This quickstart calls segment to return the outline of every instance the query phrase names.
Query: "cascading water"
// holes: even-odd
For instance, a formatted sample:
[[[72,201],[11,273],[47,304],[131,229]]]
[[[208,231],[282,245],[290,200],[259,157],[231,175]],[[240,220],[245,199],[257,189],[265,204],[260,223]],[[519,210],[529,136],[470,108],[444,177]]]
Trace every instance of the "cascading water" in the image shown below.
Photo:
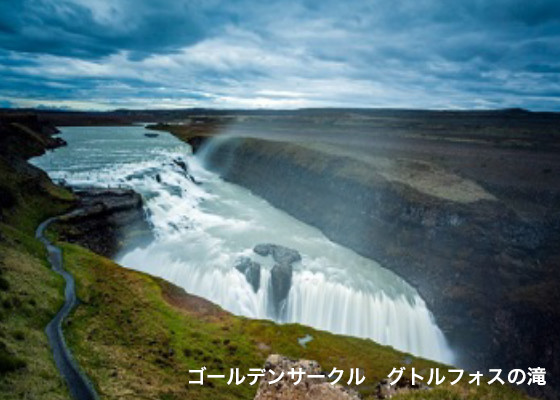
[[[293,218],[241,187],[225,182],[218,176],[204,169],[187,145],[164,133],[156,138],[146,138],[142,127],[97,127],[93,128],[63,128],[63,134],[69,145],[32,161],[48,172],[53,179],[63,179],[73,186],[126,186],[142,193],[156,239],[144,248],[125,249],[117,258],[118,262],[127,267],[159,276],[180,286],[189,292],[206,298],[236,314],[254,318],[276,319],[280,322],[296,322],[334,332],[372,339],[421,356],[452,363],[452,354],[424,302],[413,288],[400,278],[378,264],[328,240],[320,231]],[[275,312],[271,292],[271,272],[275,263],[272,258],[259,255],[253,251],[254,245],[270,243],[297,250],[301,256],[301,261],[294,262],[289,290],[281,313]],[[244,256],[261,264],[258,289],[251,285],[245,275],[235,267]]]

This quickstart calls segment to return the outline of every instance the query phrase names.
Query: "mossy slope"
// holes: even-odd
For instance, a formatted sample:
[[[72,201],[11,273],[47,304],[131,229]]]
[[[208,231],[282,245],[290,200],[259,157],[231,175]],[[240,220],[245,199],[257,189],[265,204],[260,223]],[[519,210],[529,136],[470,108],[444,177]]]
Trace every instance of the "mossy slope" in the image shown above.
[[[440,364],[417,358],[367,340],[336,335],[295,324],[280,325],[267,321],[253,320],[237,317],[202,299],[188,294],[163,280],[123,268],[109,260],[74,245],[64,244],[63,248],[67,268],[75,275],[82,304],[73,316],[67,329],[69,340],[79,362],[96,383],[100,394],[107,399],[129,398],[188,399],[252,399],[257,388],[244,383],[238,386],[227,384],[230,368],[240,368],[240,372],[248,372],[250,368],[260,368],[269,354],[278,353],[291,357],[317,360],[327,372],[334,367],[348,371],[352,368],[363,368],[367,381],[356,389],[366,398],[374,398],[375,384],[387,376],[393,367],[403,366],[406,360],[412,361],[406,368],[414,367],[425,373],[432,367],[448,368]],[[492,386],[445,386],[422,394],[422,399],[525,399],[524,395],[504,387]],[[207,373],[226,374],[226,379],[207,380],[205,386],[189,385],[189,369],[199,369],[204,366],[208,369]],[[304,348],[296,340],[310,334],[314,339]],[[412,393],[401,398],[418,398]]]
[[[49,135],[27,127],[6,125],[0,120],[0,399],[68,399],[66,388],[54,364],[44,331],[46,325],[63,303],[63,280],[51,272],[45,257],[45,249],[34,237],[34,230],[40,222],[50,216],[61,213],[71,205],[73,197],[70,193],[54,185],[43,171],[38,170],[27,163],[24,158],[41,153],[49,141]],[[19,136],[20,132],[25,138],[24,142]]]

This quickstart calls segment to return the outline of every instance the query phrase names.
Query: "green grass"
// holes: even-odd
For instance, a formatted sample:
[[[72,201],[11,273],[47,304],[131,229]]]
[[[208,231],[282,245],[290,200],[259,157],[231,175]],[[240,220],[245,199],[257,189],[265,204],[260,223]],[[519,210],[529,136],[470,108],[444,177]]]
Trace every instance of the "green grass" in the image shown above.
[[[43,254],[38,255],[38,249],[29,236],[2,227],[3,234],[9,232],[11,237],[0,245],[2,277],[9,283],[9,289],[0,293],[0,399],[67,399],[66,389],[55,367],[44,330],[45,326],[62,304],[62,293],[63,283],[61,278],[51,272],[46,264]]]
[[[44,330],[46,325],[63,303],[63,279],[51,271],[46,259],[46,253],[42,244],[34,238],[34,230],[41,221],[68,208],[72,200],[71,194],[52,184],[44,174],[21,163],[17,168],[0,156],[0,186],[2,194],[6,200],[2,205],[0,220],[0,399],[45,399],[50,400],[69,399],[68,391],[55,366]]]
[[[413,366],[420,372],[437,367],[446,370],[446,366],[412,356],[368,340],[336,335],[295,324],[279,325],[269,321],[251,320],[234,316],[203,300],[187,294],[163,280],[141,273],[125,269],[76,245],[63,244],[63,249],[67,268],[77,277],[79,297],[83,300],[66,329],[69,342],[82,366],[93,379],[102,397],[108,399],[129,398],[188,399],[253,399],[257,387],[246,384],[227,386],[227,379],[215,379],[205,386],[188,385],[189,370],[206,366],[209,373],[224,373],[229,376],[229,368],[238,368],[242,371],[261,367],[269,354],[278,353],[291,357],[317,360],[327,372],[335,366],[339,369],[362,368],[367,378],[365,383],[356,388],[366,399],[374,399],[375,384],[387,376],[393,367],[402,366],[406,358],[413,360],[406,370]],[[403,395],[398,398],[419,399],[526,399],[524,395],[508,388],[493,386],[443,386],[432,391]],[[300,346],[297,339],[309,334],[314,338],[305,348]]]
[[[21,170],[16,169],[0,156],[0,184],[1,192],[10,196],[13,206],[4,210],[2,215],[4,223],[28,234],[32,235],[38,224],[45,219],[51,216],[60,214],[72,204],[74,197],[71,192],[53,184],[44,172],[30,167],[20,167]]]

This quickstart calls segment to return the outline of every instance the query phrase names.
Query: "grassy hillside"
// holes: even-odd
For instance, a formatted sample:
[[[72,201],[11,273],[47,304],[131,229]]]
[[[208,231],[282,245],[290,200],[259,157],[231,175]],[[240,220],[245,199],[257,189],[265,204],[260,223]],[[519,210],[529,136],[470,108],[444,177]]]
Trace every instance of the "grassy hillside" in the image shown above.
[[[46,325],[63,303],[63,280],[52,272],[46,260],[44,248],[34,237],[34,229],[43,220],[49,216],[58,214],[70,206],[72,198],[71,194],[53,185],[45,174],[27,165],[23,159],[14,158],[8,159],[0,155],[0,361],[0,399],[68,399],[67,390],[55,367],[44,331]]]
[[[63,281],[49,271],[41,246],[29,235],[4,225],[0,227],[4,239],[0,244],[0,279],[1,283],[0,300],[0,399],[68,399],[66,389],[54,365],[44,330],[45,326],[62,304]]]
[[[79,296],[83,302],[72,318],[67,329],[71,345],[80,363],[95,382],[102,397],[109,399],[127,398],[182,399],[252,399],[257,387],[246,384],[227,386],[227,379],[208,380],[206,386],[188,385],[189,369],[198,369],[206,365],[209,373],[229,375],[229,368],[238,368],[242,371],[261,367],[269,354],[278,353],[291,357],[317,360],[327,372],[336,367],[347,371],[355,367],[364,368],[367,383],[356,388],[367,398],[374,398],[375,383],[386,377],[393,367],[404,365],[405,359],[410,358],[416,370],[427,371],[431,367],[446,367],[426,360],[415,358],[371,341],[331,334],[295,324],[280,325],[267,321],[250,320],[234,316],[207,301],[188,294],[163,280],[123,268],[78,246],[66,244],[63,248],[67,267],[77,278]],[[445,386],[440,389],[422,393],[421,398],[410,394],[401,398],[444,399],[525,399],[525,395],[497,386],[471,386],[455,387]],[[304,349],[296,340],[308,334],[314,338]]]
[[[268,354],[278,353],[291,357],[317,360],[327,372],[334,367],[346,370],[357,367],[363,369],[368,381],[357,389],[367,398],[373,398],[376,383],[387,375],[392,368],[400,366],[407,360],[421,372],[431,367],[443,366],[402,353],[370,341],[336,335],[297,325],[279,325],[266,321],[255,321],[233,316],[207,301],[190,295],[163,280],[123,268],[109,260],[76,245],[62,244],[65,260],[65,267],[75,275],[81,304],[65,326],[66,337],[79,363],[92,379],[103,399],[252,399],[257,387],[246,384],[228,386],[223,379],[212,380],[204,386],[188,385],[189,370],[207,366],[208,372],[229,374],[230,367],[242,370],[261,367]],[[1,196],[0,241],[0,399],[69,399],[68,393],[54,365],[44,332],[44,327],[62,303],[63,281],[48,268],[45,251],[34,237],[34,229],[44,218],[62,213],[73,205],[73,195],[53,185],[45,174],[26,164],[24,159],[0,154],[0,192]],[[431,391],[401,396],[404,398],[445,399],[525,399],[524,395],[506,388],[495,386],[445,386]],[[299,345],[298,340],[308,334],[314,338],[305,348]]]

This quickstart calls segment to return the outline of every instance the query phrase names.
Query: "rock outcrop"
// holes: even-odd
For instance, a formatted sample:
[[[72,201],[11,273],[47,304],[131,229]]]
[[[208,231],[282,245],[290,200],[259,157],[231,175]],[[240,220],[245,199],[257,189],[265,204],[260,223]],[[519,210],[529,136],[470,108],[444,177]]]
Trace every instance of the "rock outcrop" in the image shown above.
[[[97,253],[111,258],[121,249],[128,246],[135,246],[147,244],[152,238],[151,230],[147,222],[142,205],[142,199],[140,195],[132,190],[122,189],[92,189],[76,191],[79,201],[76,209],[59,220],[55,225],[62,240],[73,243],[77,243]]]
[[[275,376],[285,375],[277,382],[271,385],[269,381],[261,378],[255,400],[359,400],[360,398],[357,393],[338,384],[333,385],[325,378],[304,378],[296,385],[287,372],[293,368],[298,372],[300,368],[307,375],[316,375],[325,374],[322,370],[320,365],[316,361],[306,360],[293,360],[277,354],[273,354],[268,357],[265,363],[265,368],[267,371],[267,379],[273,376],[268,370],[274,371]]]
[[[265,256],[272,255],[273,258],[277,263],[282,264],[290,265],[295,262],[301,261],[301,255],[296,250],[290,249],[286,247],[273,244],[259,244],[254,247],[253,251],[261,256]]]
[[[18,207],[29,207],[30,211],[42,212],[46,210],[33,210],[31,205],[39,198],[56,203],[67,203],[69,207],[74,201],[71,194],[55,186],[46,173],[27,162],[29,158],[43,155],[47,150],[62,146],[66,144],[63,139],[52,136],[59,132],[56,127],[32,114],[22,113],[12,113],[4,114],[0,113],[0,176],[0,222],[14,217],[12,210]]]
[[[188,168],[187,163],[183,160],[179,158],[175,158],[177,159],[173,159],[173,163],[178,166],[187,174],[188,174]]]
[[[274,306],[276,315],[280,318],[283,314],[288,296],[291,287],[293,270],[291,265],[287,264],[277,264],[272,268],[271,275],[271,291],[272,303]]]
[[[235,268],[243,274],[244,274],[247,281],[252,287],[255,293],[258,292],[260,285],[261,269],[261,265],[247,257],[241,257],[235,267]]]
[[[271,301],[275,314],[278,318],[282,317],[285,310],[286,303],[292,282],[293,268],[292,264],[301,261],[301,255],[295,250],[283,246],[272,244],[259,244],[254,247],[253,251],[257,254],[264,257],[271,256],[276,263],[271,270],[270,291]]]
[[[184,160],[180,158],[176,158],[174,159],[173,160],[173,164],[179,167],[181,170],[184,176],[190,180],[192,182],[198,185],[201,184],[190,174],[187,162]],[[158,182],[161,182],[161,177],[160,175]],[[158,179],[156,175],[156,180]]]
[[[26,159],[44,154],[46,150],[51,150],[66,145],[66,142],[61,138],[55,136],[59,131],[55,126],[46,121],[42,120],[34,114],[23,114],[2,115],[0,119],[0,151],[3,155],[11,157],[17,157]]]

